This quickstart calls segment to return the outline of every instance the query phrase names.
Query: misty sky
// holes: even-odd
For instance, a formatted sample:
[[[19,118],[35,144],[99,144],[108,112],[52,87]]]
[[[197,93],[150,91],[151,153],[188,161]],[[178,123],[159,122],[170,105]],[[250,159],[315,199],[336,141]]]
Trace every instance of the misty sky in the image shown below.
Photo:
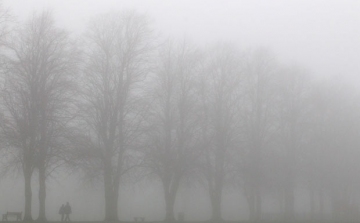
[[[171,0],[74,0],[4,0],[5,5],[11,8],[14,14],[21,19],[25,19],[34,11],[40,11],[44,9],[52,9],[59,24],[79,33],[85,28],[88,20],[93,15],[109,11],[132,10],[148,14],[153,20],[154,28],[165,36],[190,39],[196,43],[210,44],[219,41],[227,41],[235,43],[242,48],[250,48],[265,47],[271,49],[277,56],[281,62],[293,64],[307,68],[312,73],[323,76],[334,75],[357,77],[360,72],[360,65],[359,61],[360,55],[360,0],[298,0],[294,1],[282,0],[265,0],[259,1],[231,0],[183,0],[179,1]]]

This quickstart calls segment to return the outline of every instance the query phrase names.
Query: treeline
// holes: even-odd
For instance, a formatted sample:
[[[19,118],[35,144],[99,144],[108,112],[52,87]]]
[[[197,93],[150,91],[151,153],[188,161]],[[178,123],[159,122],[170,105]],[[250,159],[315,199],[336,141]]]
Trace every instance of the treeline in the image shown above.
[[[174,221],[174,205],[179,188],[189,182],[205,186],[211,203],[213,220],[221,220],[222,193],[226,185],[234,185],[245,196],[251,220],[260,220],[262,213],[262,199],[267,194],[273,194],[279,201],[279,213],[290,220],[295,217],[296,189],[305,188],[308,192],[311,217],[323,213],[326,201],[330,201],[333,214],[340,218],[356,215],[356,196],[359,184],[360,122],[359,95],[354,85],[347,84],[340,79],[315,80],[305,69],[281,65],[268,50],[241,50],[234,45],[223,43],[203,48],[185,41],[159,40],[145,16],[132,12],[123,12],[100,15],[93,18],[83,35],[75,38],[70,33],[56,25],[51,13],[45,12],[33,15],[27,22],[14,24],[10,16],[4,11],[1,15],[1,78],[0,125],[3,171],[21,170],[24,176],[25,190],[24,221],[32,220],[31,209],[32,200],[31,179],[36,171],[39,183],[39,220],[46,221],[46,183],[48,178],[58,171],[68,168],[93,180],[98,180],[103,183],[105,204],[105,221],[118,221],[119,189],[124,181],[130,178],[144,179],[154,177],[162,183],[166,208],[165,220]]]

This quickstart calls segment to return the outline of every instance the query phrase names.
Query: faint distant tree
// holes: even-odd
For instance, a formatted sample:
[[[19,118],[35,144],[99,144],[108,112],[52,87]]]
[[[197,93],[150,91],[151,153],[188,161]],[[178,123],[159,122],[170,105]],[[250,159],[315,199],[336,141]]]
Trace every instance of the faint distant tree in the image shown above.
[[[6,60],[6,68],[3,75],[4,83],[1,96],[1,110],[4,118],[0,125],[2,137],[5,141],[6,147],[12,151],[7,161],[14,165],[20,165],[24,174],[25,184],[25,207],[24,220],[32,221],[31,211],[32,195],[31,180],[34,170],[39,170],[39,220],[46,220],[45,210],[46,186],[46,176],[51,172],[50,168],[58,164],[59,155],[65,142],[67,126],[72,117],[72,104],[74,92],[74,72],[77,65],[77,52],[76,48],[65,31],[56,27],[50,12],[45,12],[35,15],[16,31],[7,45]]]
[[[1,73],[5,72],[6,67],[5,60],[6,56],[7,48],[6,48],[9,42],[11,35],[12,32],[14,32],[14,25],[15,23],[14,18],[10,11],[3,5],[3,1],[0,1],[0,47],[1,51],[0,56],[0,69]],[[3,79],[3,74],[0,77],[0,84],[3,85],[4,83],[4,77]],[[0,113],[0,118],[3,118],[2,113]]]
[[[359,169],[358,161],[353,157],[358,157],[359,153],[358,149],[359,141],[359,124],[360,120],[359,111],[360,108],[357,102],[359,99],[359,93],[353,85],[342,80],[332,78],[319,81],[314,87],[311,92],[311,109],[312,135],[310,143],[310,147],[306,152],[307,157],[306,161],[307,167],[306,179],[308,179],[310,198],[311,215],[323,216],[325,210],[326,200],[330,200],[332,208],[333,218],[344,220],[350,220],[354,216],[354,209],[359,201],[357,199],[357,190],[360,181],[357,173]],[[353,213],[346,212],[351,210]]]
[[[151,90],[148,92],[151,97],[151,107],[148,119],[149,130],[147,136],[147,142],[145,148],[144,166],[153,174],[160,178],[164,192],[164,197],[166,208],[166,214],[165,221],[174,221],[174,206],[176,197],[181,181],[194,167],[195,161],[199,154],[199,150],[195,149],[197,136],[196,132],[197,119],[196,115],[197,99],[195,92],[194,78],[199,70],[200,66],[200,55],[199,50],[187,43],[177,44],[169,42],[160,49],[158,62],[153,75],[150,78],[149,83]]]
[[[308,130],[309,126],[307,120],[309,113],[309,98],[311,79],[307,72],[302,69],[293,67],[285,68],[281,71],[281,82],[279,82],[279,102],[278,106],[279,118],[279,128],[280,148],[283,148],[284,154],[284,161],[285,179],[283,187],[284,189],[284,197],[285,217],[293,220],[295,212],[295,185],[298,173],[299,162],[302,152],[307,144],[309,139]]]
[[[232,45],[220,44],[208,51],[208,53],[204,70],[201,74],[198,87],[199,93],[201,114],[200,135],[202,139],[202,147],[204,150],[204,155],[202,155],[203,171],[205,178],[207,182],[212,209],[212,220],[222,220],[221,207],[222,193],[225,182],[227,171],[229,166],[228,159],[231,151],[236,147],[236,143],[239,137],[237,129],[239,124],[238,113],[241,100],[241,83],[243,76],[243,63],[241,54]]]
[[[0,1],[0,47],[4,47],[7,44],[8,38],[13,30],[14,26],[14,18],[11,12],[4,6],[3,1]]]
[[[81,105],[83,125],[83,137],[87,140],[79,140],[86,143],[83,148],[86,155],[84,161],[88,169],[86,171],[94,177],[100,175],[104,184],[105,208],[105,221],[118,221],[118,200],[121,177],[128,168],[128,162],[131,157],[130,149],[137,136],[136,133],[141,117],[138,112],[140,99],[143,97],[141,84],[149,71],[148,66],[150,55],[152,36],[152,32],[145,16],[130,12],[120,12],[113,14],[104,14],[93,19],[90,25],[85,38],[87,48],[85,51],[87,55],[83,78],[81,84],[83,91],[81,95],[82,99]]]
[[[325,184],[330,183],[327,178],[328,178],[326,160],[327,159],[324,155],[333,142],[331,137],[333,130],[331,112],[336,103],[334,101],[335,97],[338,93],[334,84],[326,80],[322,80],[318,83],[314,83],[311,89],[309,104],[311,110],[308,119],[311,124],[309,128],[311,135],[308,146],[304,149],[304,178],[306,179],[310,197],[310,216],[315,218],[315,214],[322,216],[325,204],[325,191],[326,187]]]
[[[264,150],[269,148],[271,143],[273,132],[276,125],[274,116],[275,116],[276,103],[278,78],[277,67],[274,57],[267,50],[258,50],[247,53],[247,58],[243,88],[243,101],[240,114],[242,118],[244,141],[243,145],[245,152],[241,153],[241,161],[240,171],[243,177],[245,195],[247,199],[249,207],[249,216],[250,220],[259,220],[261,216],[261,199],[261,189],[265,180],[263,167],[265,163],[264,158]]]

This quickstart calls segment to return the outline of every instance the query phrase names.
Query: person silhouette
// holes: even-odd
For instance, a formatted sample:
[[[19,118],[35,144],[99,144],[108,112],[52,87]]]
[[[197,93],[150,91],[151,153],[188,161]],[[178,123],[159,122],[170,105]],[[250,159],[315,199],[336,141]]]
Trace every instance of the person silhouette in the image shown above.
[[[62,204],[59,210],[59,214],[61,215],[61,222],[65,221],[64,220],[65,209],[65,205],[63,204]]]
[[[65,218],[64,221],[70,221],[70,217],[69,216],[71,213],[72,212],[71,207],[69,204],[69,202],[66,202],[66,204],[64,207]]]

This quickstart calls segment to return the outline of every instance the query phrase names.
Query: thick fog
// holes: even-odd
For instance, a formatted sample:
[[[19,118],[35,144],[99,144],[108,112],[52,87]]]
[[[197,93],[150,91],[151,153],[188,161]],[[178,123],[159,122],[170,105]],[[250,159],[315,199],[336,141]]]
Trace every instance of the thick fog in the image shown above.
[[[280,0],[264,1],[204,1],[56,0],[3,0],[0,10],[0,88],[0,141],[1,146],[0,179],[0,213],[21,212],[24,220],[60,221],[59,209],[62,204],[71,203],[71,221],[135,221],[143,218],[147,221],[162,221],[251,220],[307,219],[358,220],[360,216],[360,68],[360,1],[285,1]]]

